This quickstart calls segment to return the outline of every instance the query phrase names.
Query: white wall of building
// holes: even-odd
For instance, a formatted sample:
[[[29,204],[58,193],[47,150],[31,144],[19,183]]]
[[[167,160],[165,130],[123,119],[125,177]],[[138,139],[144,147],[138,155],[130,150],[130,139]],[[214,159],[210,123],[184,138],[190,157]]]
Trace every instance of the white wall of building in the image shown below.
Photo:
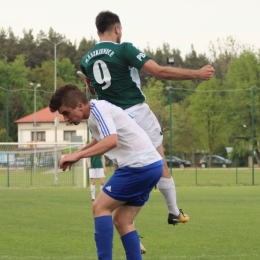
[[[75,126],[76,125],[67,125],[66,122],[60,122],[57,128],[57,142],[68,142],[64,140],[64,131],[76,131],[76,135],[78,136],[82,136],[82,140],[83,142],[87,142],[87,124],[83,120],[79,125]],[[18,123],[18,142],[21,143],[25,143],[32,142],[32,132],[34,132],[34,127],[33,123]],[[45,132],[45,141],[48,142],[55,142],[55,129],[54,122],[50,122],[44,123],[40,122],[42,123],[37,123],[36,132]]]

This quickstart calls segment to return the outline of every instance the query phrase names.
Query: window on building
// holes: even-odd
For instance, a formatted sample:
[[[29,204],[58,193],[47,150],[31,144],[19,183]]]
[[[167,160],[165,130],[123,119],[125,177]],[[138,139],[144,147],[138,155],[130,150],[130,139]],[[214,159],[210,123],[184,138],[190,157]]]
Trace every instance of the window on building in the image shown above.
[[[76,136],[76,131],[64,131],[64,141],[71,141],[71,137],[74,136]]]
[[[39,132],[36,132],[36,141],[45,141],[45,132],[43,131]],[[34,136],[34,132],[31,132],[31,141],[34,141],[35,140]]]

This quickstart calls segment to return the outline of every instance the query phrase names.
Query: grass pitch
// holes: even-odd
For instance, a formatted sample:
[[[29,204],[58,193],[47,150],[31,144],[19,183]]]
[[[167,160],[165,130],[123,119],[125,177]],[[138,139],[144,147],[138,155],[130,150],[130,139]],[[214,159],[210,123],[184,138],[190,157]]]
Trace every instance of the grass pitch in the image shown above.
[[[185,224],[180,224],[173,226],[167,224],[167,210],[162,196],[159,191],[151,193],[150,199],[138,216],[135,222],[135,226],[142,237],[141,241],[148,251],[143,255],[143,259],[178,259],[191,260],[206,259],[217,260],[221,259],[232,260],[248,259],[253,260],[260,259],[259,233],[260,201],[260,186],[182,186],[177,188],[178,206],[190,215],[190,221]],[[93,221],[91,209],[91,200],[89,188],[85,189],[67,188],[49,188],[45,189],[0,189],[0,259],[11,260],[39,260],[43,259],[68,260],[80,260],[97,259],[93,233]],[[124,252],[119,236],[115,230],[114,241],[114,254],[113,259],[125,259]]]

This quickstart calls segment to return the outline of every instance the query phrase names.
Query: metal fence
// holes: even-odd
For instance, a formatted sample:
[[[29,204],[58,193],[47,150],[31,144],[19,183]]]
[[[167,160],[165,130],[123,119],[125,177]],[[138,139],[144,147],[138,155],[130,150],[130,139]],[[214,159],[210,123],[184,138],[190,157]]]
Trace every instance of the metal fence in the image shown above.
[[[35,143],[0,143],[0,188],[35,188],[58,187],[73,187],[84,188],[88,186],[88,173],[85,159],[83,159],[73,165],[72,169],[64,172],[59,169],[59,162],[62,157],[79,149],[85,145],[84,143],[45,143],[45,142],[33,144]],[[193,166],[181,168],[172,168],[172,175],[176,186],[221,186],[250,185],[260,185],[260,168],[256,165],[249,167],[207,168],[195,167]],[[107,164],[107,170],[106,179],[108,179],[114,170],[113,165]],[[55,163],[55,157],[57,158]]]

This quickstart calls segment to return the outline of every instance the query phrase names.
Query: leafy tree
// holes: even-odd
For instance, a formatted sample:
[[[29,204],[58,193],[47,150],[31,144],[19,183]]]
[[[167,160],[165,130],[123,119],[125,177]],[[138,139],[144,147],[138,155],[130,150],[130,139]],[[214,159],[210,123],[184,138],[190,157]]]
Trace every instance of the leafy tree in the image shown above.
[[[6,56],[8,57],[8,61],[11,62],[12,62],[17,58],[15,57],[19,54],[17,50],[19,40],[17,36],[16,38],[11,28],[10,29],[9,27],[8,32],[9,37],[7,38],[6,47],[7,45],[6,52]]]
[[[226,78],[225,84],[226,88],[233,91],[228,92],[228,100],[230,109],[227,112],[227,114],[230,119],[230,134],[234,141],[238,136],[240,140],[244,135],[245,139],[244,140],[248,139],[248,143],[244,147],[245,150],[248,150],[251,144],[251,138],[246,138],[251,136],[251,131],[252,119],[254,117],[254,126],[255,132],[254,134],[259,141],[260,133],[260,125],[258,119],[260,115],[259,109],[254,109],[254,114],[252,118],[252,108],[253,104],[255,108],[258,108],[260,104],[260,95],[259,90],[256,86],[260,86],[260,68],[259,57],[254,53],[250,51],[243,51],[237,59],[230,63]],[[256,142],[256,151],[258,162],[260,162],[258,152],[259,148]],[[239,154],[246,154],[247,151],[241,152],[241,145],[236,145],[239,149]],[[246,128],[242,126],[247,126]]]
[[[30,78],[32,82],[41,84],[41,86],[38,90],[40,94],[40,98],[37,101],[37,110],[44,107],[48,106],[51,97],[53,93],[55,88],[54,83],[54,61],[47,61],[43,62],[41,67],[37,67],[31,71]],[[56,69],[57,76],[56,81],[57,87],[69,83],[75,84],[76,80],[76,74],[74,66],[68,58],[61,59],[57,59],[56,64]],[[31,111],[33,111],[32,109],[31,107]]]
[[[216,78],[208,82],[192,81],[161,81],[146,73],[140,71],[141,82],[149,105],[156,115],[160,122],[164,133],[165,149],[169,153],[169,117],[170,113],[169,94],[165,89],[169,85],[173,88],[172,97],[172,112],[174,153],[182,157],[190,153],[194,155],[197,149],[203,150],[209,153],[216,153],[224,155],[227,144],[234,147],[233,154],[241,158],[247,154],[251,144],[252,106],[252,89],[254,85],[254,103],[255,109],[254,113],[255,137],[258,141],[260,135],[259,112],[260,99],[259,90],[259,79],[260,71],[259,67],[260,53],[239,44],[231,36],[223,41],[218,40],[217,45],[211,44],[211,56],[207,57],[204,53],[198,54],[191,44],[191,51],[182,58],[180,49],[171,49],[169,44],[165,43],[154,51],[147,47],[143,51],[160,65],[167,65],[167,57],[174,57],[175,62],[173,66],[185,68],[198,69],[211,61],[216,70]],[[16,140],[17,136],[16,124],[12,121],[33,112],[34,89],[30,86],[30,82],[41,84],[41,88],[37,88],[37,110],[47,106],[54,89],[54,44],[66,37],[50,28],[47,33],[40,31],[38,36],[46,36],[50,39],[51,43],[46,40],[40,41],[32,35],[33,29],[23,31],[23,38],[16,37],[10,27],[6,30],[1,29],[0,34],[0,117],[0,129],[6,129],[6,108],[8,103],[10,118],[10,140]],[[96,40],[92,38],[88,40],[83,38],[80,42],[77,50],[76,43],[64,42],[56,46],[57,76],[57,87],[66,83],[78,83],[85,89],[85,82],[76,75],[76,70],[80,70],[80,63],[83,55],[94,47]],[[260,153],[256,142],[256,153]]]
[[[199,69],[204,66],[208,64],[209,64],[209,59],[207,58],[205,53],[203,54],[197,54],[197,53],[194,49],[193,45],[191,45],[191,52],[185,55],[185,61],[184,59],[185,68],[190,69]]]
[[[4,128],[0,128],[0,142],[6,142],[6,129]]]
[[[30,96],[26,90],[27,85],[28,87],[28,82],[27,78],[29,73],[29,68],[26,68],[25,63],[25,59],[23,55],[18,55],[14,61],[8,63],[6,59],[0,60],[0,85],[2,90],[5,90],[0,92],[0,104],[3,109],[1,109],[0,113],[2,120],[1,121],[0,128],[5,128],[7,122],[6,111],[8,105],[9,116],[10,139],[17,140],[17,126],[14,121],[22,116],[25,116],[28,111],[29,111],[28,106],[30,102]],[[6,95],[8,90],[8,96]]]
[[[75,83],[76,77],[76,72],[74,64],[71,63],[70,59],[66,58],[61,59],[63,60],[58,60],[57,63],[57,76],[58,78],[63,80],[63,83],[61,84],[70,83]]]
[[[15,91],[10,93],[10,116],[9,120],[10,124],[10,136],[12,140],[17,142],[18,140],[18,132],[17,123],[16,125],[15,121],[25,116],[30,113],[27,113],[25,104],[25,98],[24,100],[25,93],[28,97],[30,96],[28,92],[29,91]],[[26,103],[33,103],[33,99],[27,99],[27,101]]]
[[[182,59],[180,50],[178,49],[170,49],[170,45],[166,43],[163,43],[162,49],[158,47],[155,52],[155,54],[153,50],[152,51],[148,45],[144,50],[144,53],[153,59],[154,61],[163,66],[166,66],[167,64],[167,58],[172,57],[174,58],[174,66],[179,67],[183,67],[184,64]]]
[[[233,142],[233,149],[231,153],[230,159],[232,160],[234,166],[243,167],[248,166],[248,156],[251,155],[249,150],[248,149],[248,142],[247,140],[243,138],[244,139],[235,139]]]
[[[222,81],[225,79],[225,76],[227,72],[229,64],[238,57],[242,47],[236,41],[232,36],[228,36],[227,38],[223,40],[219,39],[217,41],[217,46],[215,46],[211,41],[210,44],[210,52],[211,56],[212,64],[215,69],[215,76]]]
[[[1,29],[0,34],[0,59],[5,59],[3,58],[7,57],[7,47],[8,49],[7,42],[8,36],[6,31],[3,29]]]
[[[95,46],[97,42],[92,36],[90,40],[86,40],[84,37],[81,41],[78,48],[74,62],[75,66],[77,70],[80,70],[80,64],[83,57],[83,56]]]
[[[185,81],[170,81],[166,84],[173,87],[173,95],[172,100],[173,98],[173,103],[179,103],[183,102],[186,98],[194,92],[196,88],[195,82],[191,80],[187,80]]]
[[[228,121],[225,114],[225,110],[223,106],[224,99],[221,94],[221,89],[219,81],[215,77],[207,82],[202,82],[198,87],[196,92],[190,96],[190,105],[189,109],[192,116],[191,118],[192,120],[199,139],[199,143],[197,149],[203,150],[212,155],[217,148],[222,144],[222,145],[226,146],[228,141],[228,137],[226,133],[226,128],[228,124]]]
[[[205,54],[197,54],[197,53],[194,49],[193,45],[191,45],[191,52],[185,55],[185,61],[184,59],[185,68],[190,69],[199,69],[206,65],[210,64],[209,60],[206,56]],[[192,81],[197,86],[200,82],[200,80],[196,79]]]
[[[54,60],[54,51],[56,47],[56,59],[59,59],[68,58],[73,62],[75,58],[76,54],[76,45],[72,45],[69,41],[65,36],[54,31],[51,27],[47,35],[42,31],[38,34],[38,44],[40,48],[39,50],[39,54],[42,58],[41,62],[45,61]]]
[[[58,47],[57,56],[60,59],[68,58],[72,64],[75,64],[76,60],[75,59],[77,55],[76,45],[74,43],[74,45],[69,42],[67,43],[63,43],[57,46]]]
[[[192,122],[191,116],[192,116],[188,108],[189,106],[189,102],[187,98],[186,100],[180,103],[174,103],[172,108],[173,112],[173,117],[172,121],[173,129],[173,146],[174,154],[179,155],[179,157],[184,158],[188,155],[192,155],[191,161],[192,159],[193,165],[195,162],[195,152],[196,154],[198,140],[197,139],[198,136],[197,131],[194,127],[193,120]]]
[[[28,67],[33,68],[37,65],[39,65],[41,61],[40,60],[41,57],[38,55],[39,47],[38,45],[37,47],[37,42],[34,41],[34,37],[32,34],[33,30],[32,29],[27,32],[26,30],[23,31],[24,37],[19,40],[19,43],[17,48],[17,52],[20,54],[24,54],[26,60],[25,65]]]

